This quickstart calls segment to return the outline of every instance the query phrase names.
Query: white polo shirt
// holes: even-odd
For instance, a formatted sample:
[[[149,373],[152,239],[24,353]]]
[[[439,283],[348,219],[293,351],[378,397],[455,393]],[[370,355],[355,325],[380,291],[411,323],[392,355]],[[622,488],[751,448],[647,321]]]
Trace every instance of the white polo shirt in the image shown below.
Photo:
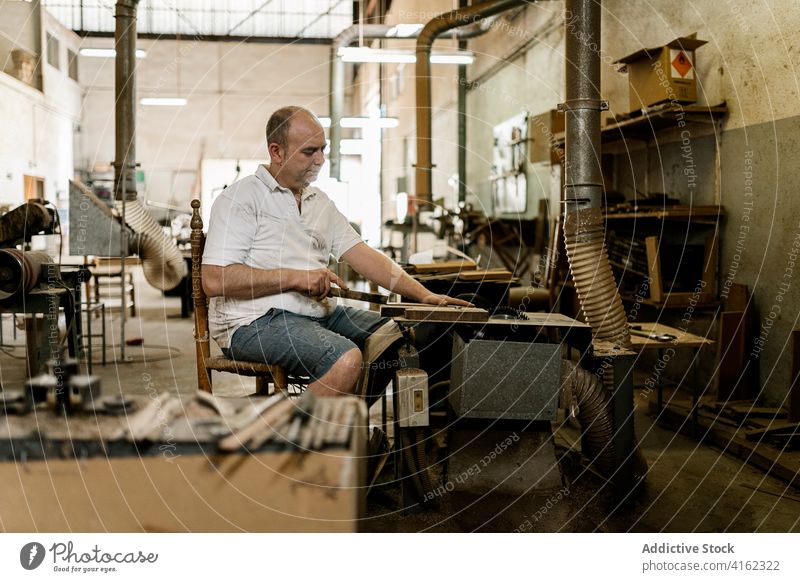
[[[330,199],[321,190],[311,187],[303,193],[299,210],[292,192],[278,184],[263,164],[254,174],[232,184],[217,197],[212,206],[202,263],[208,265],[225,266],[237,263],[260,269],[286,268],[307,270],[327,267],[332,254],[338,261],[345,252],[362,240]],[[220,347],[228,348],[231,335],[241,326],[247,325],[274,307],[308,316],[321,317],[328,315],[335,306],[335,298],[329,298],[320,302],[295,291],[248,299],[216,297],[210,299],[209,312],[210,334]]]

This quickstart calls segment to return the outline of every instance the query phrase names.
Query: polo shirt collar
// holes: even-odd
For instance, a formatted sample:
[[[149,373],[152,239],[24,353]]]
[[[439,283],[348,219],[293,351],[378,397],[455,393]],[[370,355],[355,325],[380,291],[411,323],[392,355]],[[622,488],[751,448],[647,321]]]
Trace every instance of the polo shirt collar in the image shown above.
[[[276,190],[292,194],[291,190],[280,185],[264,164],[258,166],[255,174],[268,188],[272,192],[276,191]],[[316,188],[307,188],[300,199],[304,201],[316,194]]]

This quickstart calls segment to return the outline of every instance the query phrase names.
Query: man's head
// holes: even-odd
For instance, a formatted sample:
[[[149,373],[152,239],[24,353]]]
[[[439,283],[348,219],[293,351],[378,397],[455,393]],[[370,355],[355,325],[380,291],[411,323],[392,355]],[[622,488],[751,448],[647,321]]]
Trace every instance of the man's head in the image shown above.
[[[270,171],[280,184],[298,194],[315,180],[324,162],[324,151],[326,144],[324,131],[317,118],[306,109],[295,106],[288,106],[274,112],[267,123],[266,132],[268,150],[271,161]]]

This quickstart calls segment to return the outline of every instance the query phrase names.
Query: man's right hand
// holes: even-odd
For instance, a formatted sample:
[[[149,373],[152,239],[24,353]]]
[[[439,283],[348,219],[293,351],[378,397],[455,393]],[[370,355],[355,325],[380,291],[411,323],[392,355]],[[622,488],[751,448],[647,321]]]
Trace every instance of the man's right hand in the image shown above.
[[[332,282],[345,290],[348,286],[334,273],[327,269],[322,268],[311,270],[297,270],[293,271],[293,279],[292,290],[293,290],[318,300],[327,297]]]

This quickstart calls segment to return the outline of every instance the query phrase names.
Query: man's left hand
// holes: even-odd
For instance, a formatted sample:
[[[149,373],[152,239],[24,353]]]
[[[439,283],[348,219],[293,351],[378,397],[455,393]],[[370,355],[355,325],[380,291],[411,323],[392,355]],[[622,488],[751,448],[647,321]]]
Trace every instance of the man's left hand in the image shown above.
[[[474,307],[474,305],[467,301],[440,294],[429,294],[422,299],[421,303],[438,306],[453,306]]]

